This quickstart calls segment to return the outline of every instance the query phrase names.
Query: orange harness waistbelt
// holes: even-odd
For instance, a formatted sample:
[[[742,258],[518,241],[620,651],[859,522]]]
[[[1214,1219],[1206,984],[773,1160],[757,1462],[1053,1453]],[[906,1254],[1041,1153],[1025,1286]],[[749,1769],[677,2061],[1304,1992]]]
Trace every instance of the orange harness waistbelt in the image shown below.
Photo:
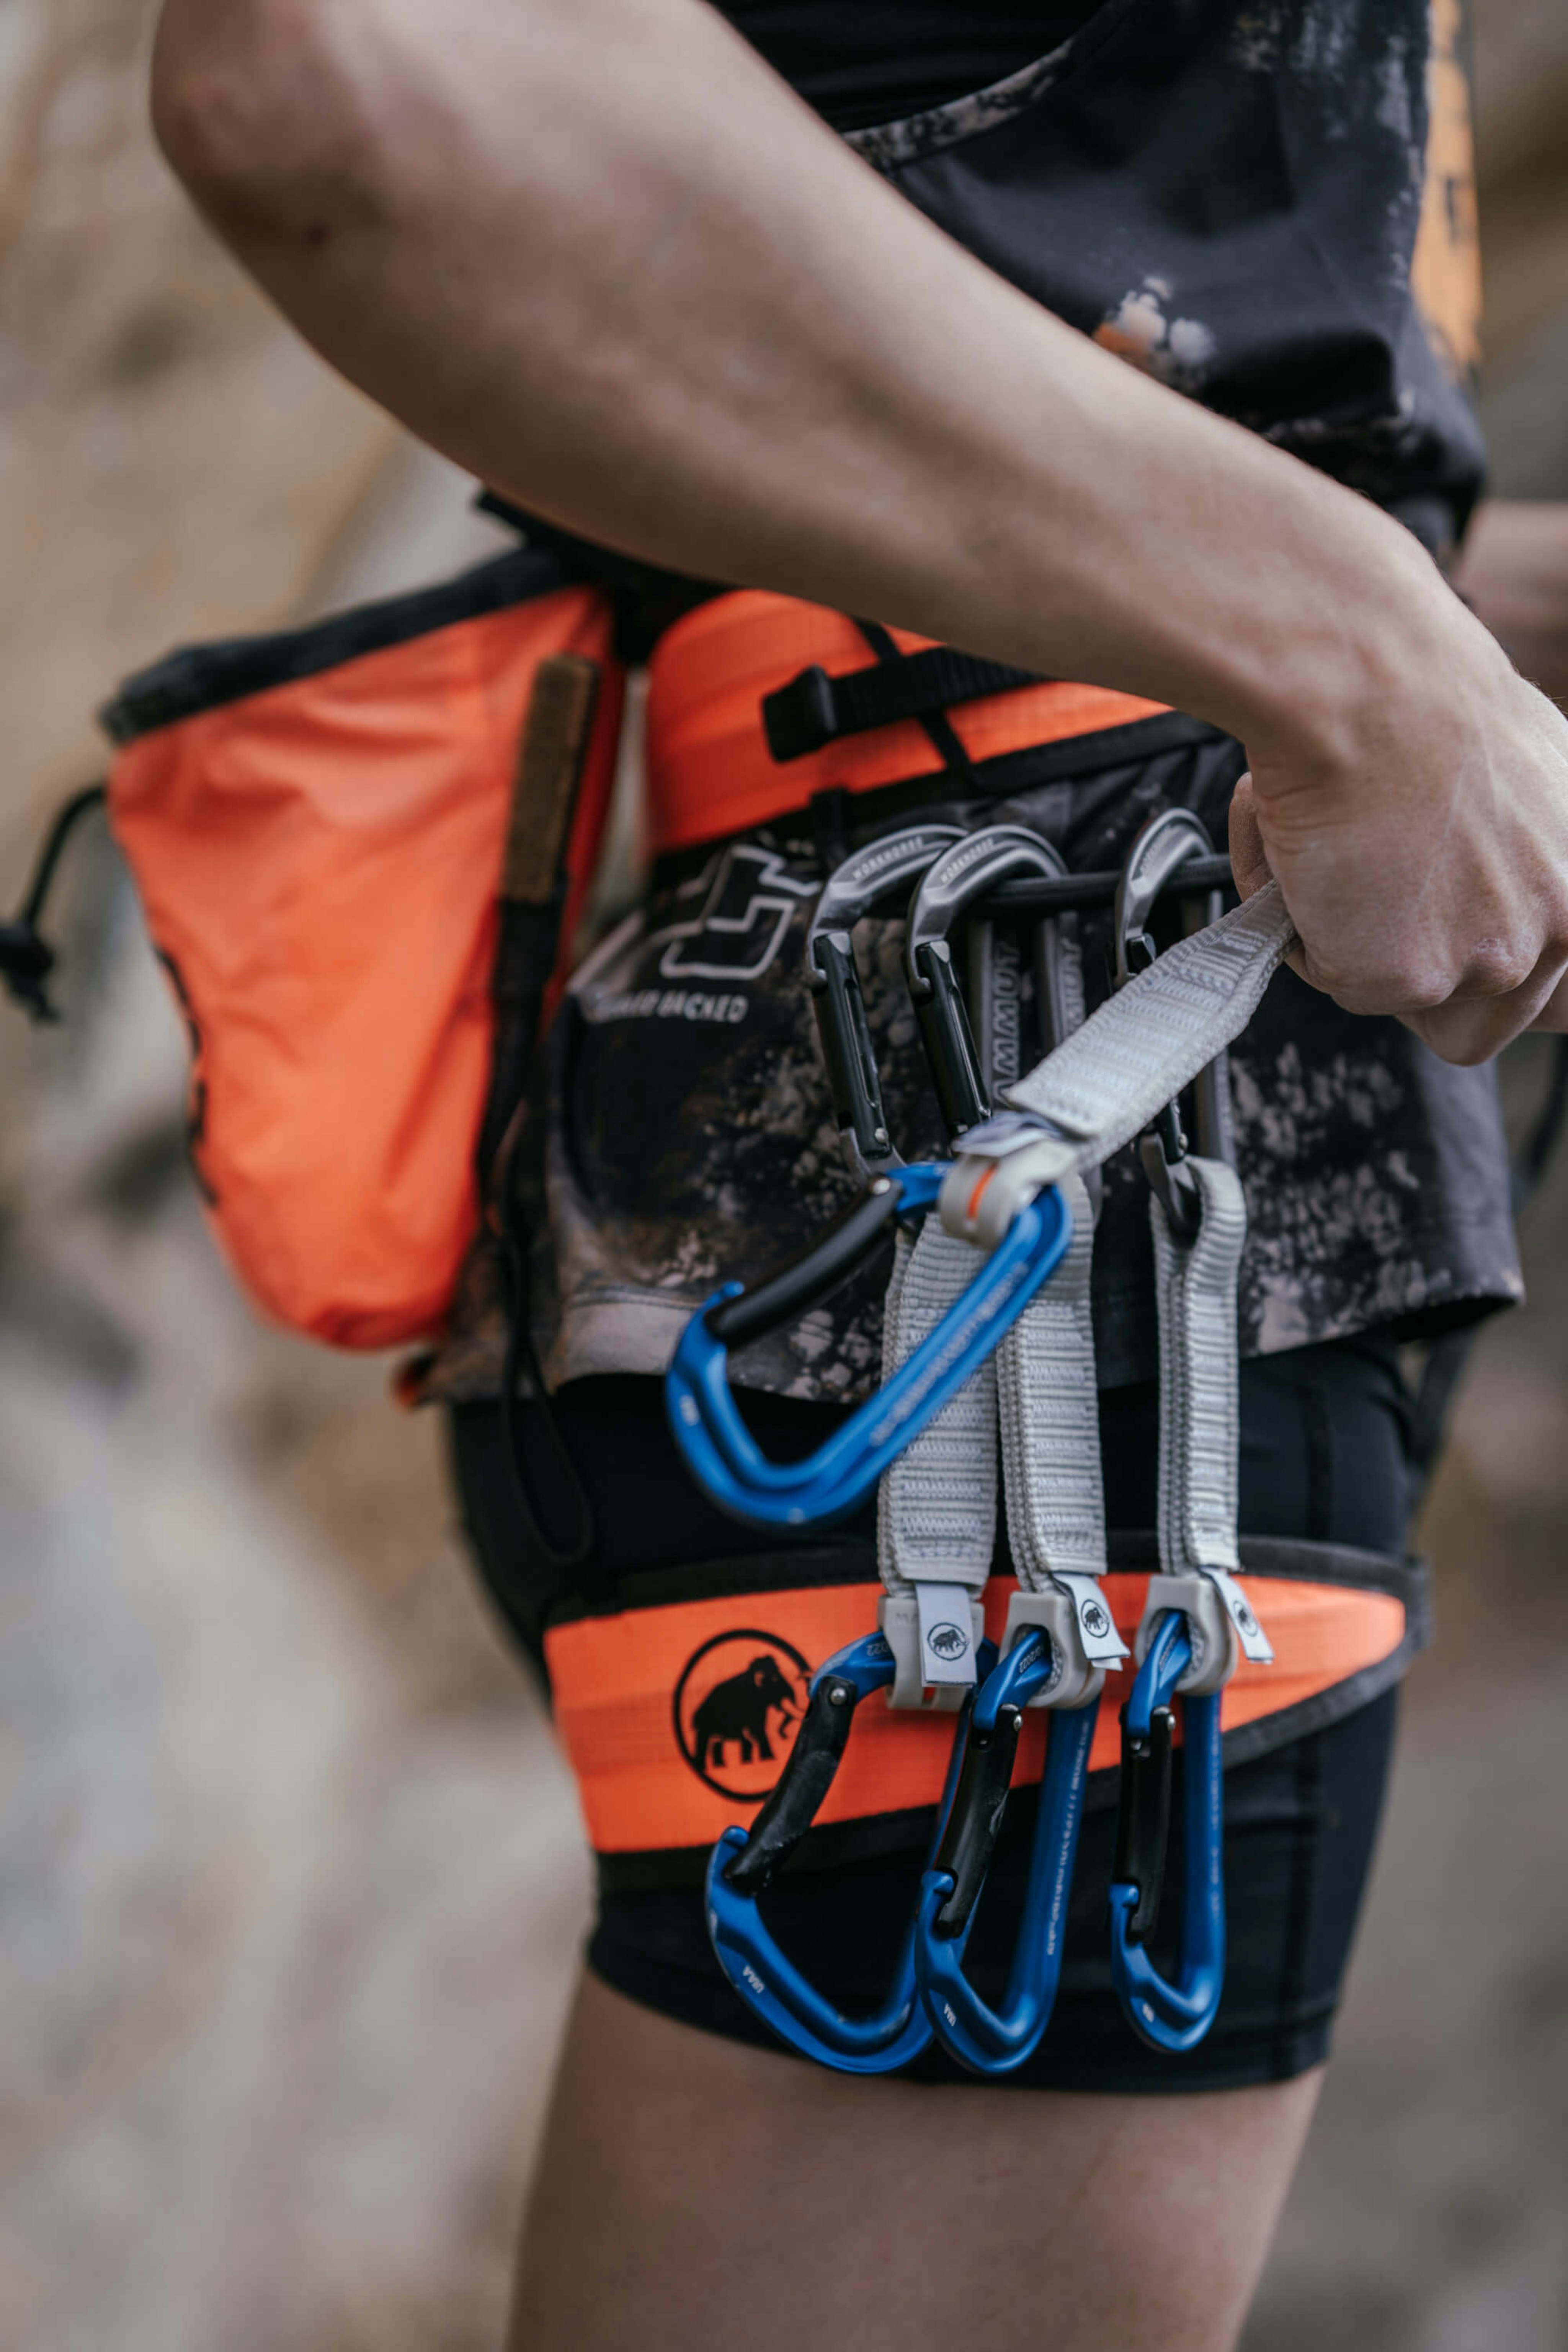
[[[917,719],[907,719],[835,740],[796,757],[780,760],[770,748],[762,703],[815,667],[836,678],[864,672],[876,656],[854,620],[830,609],[763,592],[744,591],[725,595],[684,616],[661,637],[651,661],[647,738],[647,814],[651,848],[658,855],[762,825],[831,789],[859,793],[944,772],[943,754]],[[980,761],[1163,715],[1167,707],[1105,688],[1061,681],[1042,681],[953,705],[945,715],[968,759]],[[934,651],[933,642],[904,630],[885,632],[901,655]]]
[[[746,1823],[782,1773],[812,1674],[841,1646],[874,1629],[882,1587],[870,1580],[732,1594],[587,1617],[553,1627],[544,1640],[560,1738],[577,1780],[590,1843],[601,1855],[709,1847],[731,1822]],[[1388,1561],[1390,1587],[1404,1577],[1406,1591],[1249,1573],[1243,1579],[1277,1648],[1273,1666],[1242,1666],[1224,1693],[1222,1722],[1233,1759],[1244,1728],[1260,1727],[1246,1748],[1272,1746],[1366,1700],[1396,1676],[1425,1635],[1416,1570]],[[847,1753],[817,1817],[820,1826],[930,1807],[939,1801],[954,1719],[889,1709],[880,1695],[863,1704]],[[1121,1634],[1131,1643],[1144,1609],[1146,1573],[1110,1573],[1103,1587]],[[1037,1709],[1027,1715],[1015,1781],[1037,1782],[1043,1771],[1047,1718]],[[1119,1762],[1119,1734],[1113,1677],[1097,1727],[1089,1769],[1100,1772]],[[985,1591],[987,1633],[1000,1638],[1015,1580],[993,1576]],[[1327,1564],[1348,1557],[1327,1547],[1289,1546],[1298,1559],[1320,1549]]]

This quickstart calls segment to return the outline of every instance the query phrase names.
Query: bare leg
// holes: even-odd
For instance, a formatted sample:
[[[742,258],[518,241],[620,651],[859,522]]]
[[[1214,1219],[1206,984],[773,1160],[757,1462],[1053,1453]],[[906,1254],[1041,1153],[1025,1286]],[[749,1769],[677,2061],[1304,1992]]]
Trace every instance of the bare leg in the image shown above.
[[[847,2352],[947,2352],[969,2343],[1005,2352],[1226,2352],[1238,2336],[1313,2109],[1321,2074],[1251,2090],[1182,2097],[1117,2097],[858,2081],[695,2032],[644,2010],[585,1978],[568,2032],[524,2235],[510,2352],[781,2352],[811,2339]]]

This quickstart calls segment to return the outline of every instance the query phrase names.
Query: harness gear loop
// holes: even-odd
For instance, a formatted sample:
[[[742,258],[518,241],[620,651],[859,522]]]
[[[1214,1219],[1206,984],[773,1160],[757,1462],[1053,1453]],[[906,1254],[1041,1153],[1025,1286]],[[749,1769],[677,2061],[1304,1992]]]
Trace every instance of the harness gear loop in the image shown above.
[[[906,2063],[928,2045],[932,2030],[917,2000],[912,1918],[887,1998],[868,2018],[847,2018],[818,1994],[781,1950],[761,1916],[758,1901],[808,1830],[831,1786],[848,1743],[856,1708],[867,1696],[891,1684],[896,1667],[887,1642],[877,1633],[837,1651],[812,1678],[808,1704],[783,1775],[749,1832],[736,1827],[725,1831],[712,1851],[706,1885],[709,1932],[717,1957],[729,1980],[756,2014],[791,2046],[835,2070],[859,2074],[886,2073]],[[936,1838],[940,1845],[963,1765],[967,1717],[954,1742],[937,1821]],[[985,1644],[986,1664],[995,1653]]]

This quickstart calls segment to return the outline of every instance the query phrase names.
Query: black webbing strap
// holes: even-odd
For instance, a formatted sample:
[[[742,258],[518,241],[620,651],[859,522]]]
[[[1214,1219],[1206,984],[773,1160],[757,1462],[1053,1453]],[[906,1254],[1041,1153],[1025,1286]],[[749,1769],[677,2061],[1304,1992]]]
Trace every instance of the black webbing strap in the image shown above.
[[[1037,673],[963,653],[945,646],[894,656],[864,669],[835,675],[816,665],[761,700],[763,726],[772,758],[782,764],[810,754],[840,739],[903,721],[938,717],[948,708],[1044,681]]]

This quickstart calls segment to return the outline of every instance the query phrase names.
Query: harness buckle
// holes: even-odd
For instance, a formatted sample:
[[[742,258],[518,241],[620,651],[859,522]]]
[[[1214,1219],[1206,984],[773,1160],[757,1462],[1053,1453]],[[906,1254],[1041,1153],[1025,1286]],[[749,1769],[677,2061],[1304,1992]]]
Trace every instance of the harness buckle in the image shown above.
[[[783,764],[820,751],[836,739],[840,731],[835,703],[833,677],[818,664],[805,668],[784,686],[762,697],[761,713],[769,751],[774,762]]]

